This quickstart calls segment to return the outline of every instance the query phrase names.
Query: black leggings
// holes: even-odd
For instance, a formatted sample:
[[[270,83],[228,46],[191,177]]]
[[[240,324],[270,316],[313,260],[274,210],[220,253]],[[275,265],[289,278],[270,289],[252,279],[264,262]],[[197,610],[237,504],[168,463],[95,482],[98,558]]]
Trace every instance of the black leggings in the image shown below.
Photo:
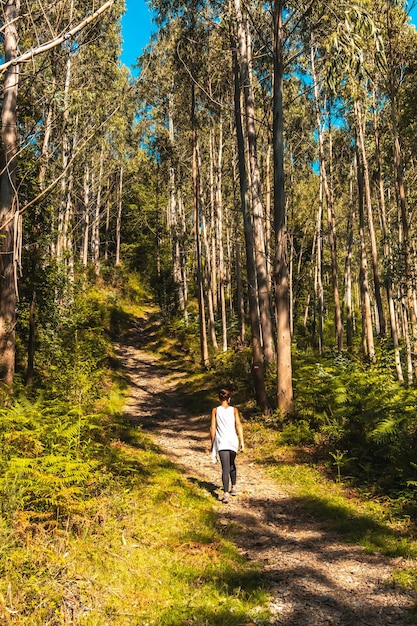
[[[220,450],[219,453],[220,458],[222,467],[222,478],[223,488],[225,492],[229,492],[229,475],[231,480],[232,485],[236,485],[236,465],[235,467],[236,452],[229,450]]]

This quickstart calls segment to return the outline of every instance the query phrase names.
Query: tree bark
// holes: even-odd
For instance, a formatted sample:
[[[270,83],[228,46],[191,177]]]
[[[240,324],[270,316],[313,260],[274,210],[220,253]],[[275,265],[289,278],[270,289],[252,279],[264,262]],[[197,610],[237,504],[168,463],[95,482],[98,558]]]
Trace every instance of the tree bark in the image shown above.
[[[345,267],[345,293],[344,297],[345,309],[346,335],[347,348],[353,348],[353,321],[352,286],[352,266],[353,234],[353,228],[355,221],[356,214],[353,208],[353,191],[351,188],[351,197],[352,213],[349,217],[348,221],[347,244]],[[352,179],[350,182],[352,188]]]
[[[272,363],[275,357],[274,340],[272,326],[271,307],[267,271],[265,244],[264,222],[265,218],[262,198],[261,179],[257,153],[254,97],[250,72],[251,54],[250,35],[249,30],[245,27],[242,15],[241,0],[234,0],[237,25],[237,31],[242,84],[245,106],[245,116],[249,158],[251,197],[253,220],[253,234],[257,280],[257,285],[263,346],[266,363]]]
[[[312,40],[311,51],[312,77],[313,77],[317,127],[319,146],[320,176],[321,176],[327,204],[328,230],[329,243],[331,259],[334,308],[335,332],[337,348],[340,352],[343,348],[343,330],[340,301],[338,279],[338,269],[336,244],[337,240],[335,219],[334,214],[334,201],[332,192],[330,188],[326,168],[326,164],[323,133],[321,120],[318,85],[315,69],[314,52],[314,44]]]
[[[374,225],[373,212],[371,193],[371,187],[368,162],[365,145],[364,128],[362,117],[362,109],[359,101],[355,101],[354,108],[356,120],[357,136],[362,166],[364,190],[364,197],[367,210],[369,236],[370,240],[371,260],[373,274],[375,299],[377,308],[379,323],[379,333],[381,337],[385,337],[386,333],[386,327],[385,316],[383,308],[381,293],[378,254],[376,237]]]
[[[5,74],[2,110],[0,196],[0,224],[9,223],[2,231],[2,237],[0,241],[0,379],[8,387],[12,386],[15,368],[15,334],[17,297],[15,259],[14,253],[15,243],[15,216],[17,209],[16,174],[17,142],[17,102],[19,78],[19,65],[12,62],[17,56],[18,35],[16,26],[20,8],[20,0],[4,0],[4,50],[5,62],[11,62]]]
[[[362,312],[362,332],[364,353],[372,363],[375,358],[375,354],[373,332],[370,297],[367,270],[367,261],[365,235],[364,202],[365,204],[364,191],[363,168],[359,154],[359,147],[356,145],[357,157],[356,165],[357,169],[358,191],[359,219],[360,251],[360,281]]]
[[[322,238],[323,204],[323,182],[320,178],[319,201],[319,208],[317,213],[316,226],[316,252],[315,279],[317,308],[318,326],[318,349],[320,354],[322,353],[324,345],[324,335],[323,331],[324,325],[323,315],[324,307],[323,273],[322,266]]]
[[[392,256],[388,240],[388,234],[389,232],[387,219],[385,199],[384,183],[382,175],[382,164],[380,142],[379,128],[376,103],[376,95],[374,89],[373,94],[373,115],[375,148],[375,154],[377,170],[377,178],[379,194],[380,220],[381,222],[382,242],[385,261],[392,263]],[[389,310],[391,333],[394,351],[394,355],[397,377],[400,382],[404,381],[400,352],[398,324],[397,317],[393,295],[393,286],[390,271],[385,278],[385,283]]]
[[[82,264],[85,269],[88,263],[88,247],[89,241],[90,219],[90,173],[89,166],[85,165],[83,185],[84,187],[84,229],[82,246],[81,257]]]
[[[262,349],[256,285],[256,269],[254,255],[253,232],[248,197],[246,164],[244,138],[242,119],[241,104],[240,78],[236,47],[232,36],[232,56],[234,76],[234,108],[238,154],[240,198],[244,223],[244,228],[248,290],[248,300],[251,331],[252,361],[252,372],[256,399],[257,403],[265,412],[269,412],[269,405],[266,393],[264,373],[264,359]]]
[[[177,201],[177,190],[175,164],[173,151],[175,143],[175,134],[173,114],[172,94],[168,95],[168,125],[171,153],[171,157],[169,167],[169,189],[168,212],[168,223],[170,234],[172,250],[173,266],[173,277],[175,288],[177,304],[180,311],[185,314],[186,304],[184,293],[182,275],[181,246],[181,229],[179,209],[179,204]]]
[[[100,233],[101,201],[103,178],[104,156],[104,143],[101,148],[100,155],[99,171],[97,185],[97,191],[95,207],[95,215],[92,227],[91,248],[93,264],[95,273],[98,276],[100,272]]]
[[[200,185],[198,163],[198,155],[197,132],[195,114],[195,86],[193,81],[191,87],[191,121],[192,143],[192,171],[193,193],[194,215],[194,229],[197,271],[198,308],[199,312],[200,350],[201,365],[206,369],[209,365],[209,359],[205,313],[204,291],[202,265],[201,252],[200,223]]]
[[[277,404],[282,416],[291,413],[294,407],[293,402],[292,369],[289,296],[289,279],[287,255],[288,237],[286,222],[284,179],[284,148],[283,125],[283,78],[284,74],[283,59],[283,21],[282,16],[283,4],[281,0],[275,0],[274,7],[274,73],[273,96],[273,143],[274,165],[274,213],[275,235],[275,278],[277,329]]]
[[[216,186],[215,195],[216,217],[218,254],[219,276],[219,289],[220,305],[222,325],[222,349],[224,353],[228,350],[227,328],[227,318],[225,292],[226,274],[224,256],[224,240],[223,233],[224,225],[222,191],[222,179],[221,175],[222,171],[223,139],[222,120],[220,116],[219,127],[219,142],[217,163],[216,170]]]
[[[115,266],[118,267],[121,265],[121,225],[122,219],[123,197],[123,179],[124,171],[123,166],[120,168],[119,183],[119,187],[117,197],[117,206],[116,229],[116,243]]]

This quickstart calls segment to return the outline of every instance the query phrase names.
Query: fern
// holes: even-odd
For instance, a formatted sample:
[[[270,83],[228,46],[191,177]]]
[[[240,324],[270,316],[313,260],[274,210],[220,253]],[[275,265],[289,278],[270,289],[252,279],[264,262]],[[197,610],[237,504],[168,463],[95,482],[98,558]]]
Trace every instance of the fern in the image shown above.
[[[8,409],[0,409],[0,444],[2,452],[0,459],[0,504],[3,512],[12,514],[18,508],[30,508],[37,511],[51,509],[70,511],[78,506],[78,501],[88,488],[98,482],[99,478],[96,471],[98,461],[93,459],[94,454],[101,449],[101,443],[94,443],[94,434],[99,430],[98,415],[82,415],[79,407],[72,407],[62,402],[58,402],[45,406],[40,400],[33,403],[23,398]]]

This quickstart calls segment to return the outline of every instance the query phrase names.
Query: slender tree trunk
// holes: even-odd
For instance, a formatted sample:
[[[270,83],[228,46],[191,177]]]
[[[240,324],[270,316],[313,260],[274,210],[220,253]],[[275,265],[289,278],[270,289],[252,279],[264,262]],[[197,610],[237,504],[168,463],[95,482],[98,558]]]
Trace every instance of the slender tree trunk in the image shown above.
[[[207,221],[203,211],[202,218],[202,225],[203,239],[206,261],[206,275],[207,293],[206,293],[208,312],[208,327],[211,343],[216,351],[218,350],[218,345],[215,328],[215,322],[212,287],[212,268],[210,250],[207,231]]]
[[[34,368],[36,344],[36,312],[37,308],[36,303],[36,291],[35,287],[36,281],[36,276],[38,260],[38,253],[39,247],[37,243],[33,248],[31,263],[31,281],[33,288],[31,301],[29,311],[29,325],[27,359],[27,367],[25,383],[27,387],[32,387],[34,380]]]
[[[232,56],[234,75],[234,106],[238,155],[240,195],[244,224],[248,289],[249,319],[250,317],[252,354],[253,359],[252,368],[256,400],[258,404],[265,412],[269,412],[269,405],[266,393],[264,374],[264,359],[262,350],[256,284],[256,268],[254,258],[253,232],[249,207],[247,183],[246,160],[243,127],[242,123],[240,80],[235,42],[232,37]]]
[[[45,187],[45,182],[46,174],[49,164],[49,148],[51,139],[52,131],[52,127],[54,112],[54,106],[53,102],[50,102],[47,107],[47,112],[45,118],[44,133],[42,145],[41,158],[41,164],[39,170],[39,182],[40,190],[43,191]],[[53,77],[53,90],[55,91],[56,80]]]
[[[375,90],[373,90],[373,116],[374,128],[375,150],[379,196],[380,216],[384,257],[386,261],[388,260],[392,265],[392,257],[388,237],[389,232],[386,212],[384,183],[382,175],[382,161],[381,156],[379,128],[376,103],[376,97]],[[388,272],[385,278],[385,282],[388,304],[390,320],[391,334],[394,350],[394,355],[397,377],[400,382],[404,382],[404,378],[401,361],[399,340],[398,323],[393,294],[393,286],[390,272]]]
[[[275,235],[275,279],[277,326],[277,400],[278,408],[283,415],[293,412],[292,362],[291,351],[291,340],[289,308],[289,279],[287,257],[288,234],[286,223],[285,197],[284,186],[284,149],[283,126],[283,78],[284,74],[283,59],[283,27],[282,16],[283,4],[281,0],[275,0],[274,7],[274,73],[273,96],[273,142],[274,164],[274,213]]]
[[[359,147],[356,145],[357,155],[357,161],[356,165],[357,169],[358,189],[359,221],[360,249],[360,281],[362,309],[362,327],[364,352],[372,363],[374,361],[375,355],[370,298],[367,271],[367,261],[365,237],[365,230],[364,207],[365,200],[364,193],[363,167],[359,154]]]
[[[273,266],[273,260],[271,250],[271,240],[272,236],[271,232],[272,218],[271,199],[272,195],[271,184],[271,139],[269,131],[268,134],[268,140],[266,156],[265,177],[266,181],[265,188],[266,197],[265,208],[265,248],[267,268],[268,286],[271,293],[272,289],[272,281],[274,269]]]
[[[219,128],[219,143],[217,164],[216,171],[216,189],[215,196],[217,235],[219,273],[219,287],[220,305],[222,325],[222,349],[225,353],[228,347],[227,334],[227,318],[226,309],[225,290],[226,276],[224,256],[224,239],[223,235],[224,225],[223,212],[222,189],[221,190],[222,180],[221,176],[222,170],[223,138],[222,125],[222,120],[220,117]]]
[[[181,271],[182,288],[181,293],[183,300],[183,312],[185,325],[188,323],[188,312],[187,308],[188,298],[188,276],[187,253],[185,246],[185,241],[187,229],[186,224],[186,218],[183,198],[181,190],[178,188],[178,213],[180,240],[180,249]]]
[[[324,345],[324,335],[323,331],[324,325],[323,315],[324,309],[324,296],[323,281],[322,258],[322,239],[323,193],[323,182],[320,178],[319,207],[317,214],[316,227],[316,292],[317,306],[318,328],[318,349],[320,354],[322,353]]]
[[[181,312],[185,315],[185,306],[186,308],[184,293],[182,275],[181,246],[181,230],[179,210],[179,203],[177,203],[177,192],[176,175],[174,163],[174,158],[172,155],[169,167],[169,186],[168,217],[168,222],[170,233],[172,250],[173,266],[173,277],[175,288],[178,307]],[[172,151],[175,144],[175,136],[172,99],[172,94],[169,94],[168,117],[168,125],[170,142]]]
[[[213,284],[212,273],[213,275],[213,262],[215,265],[215,257],[211,253],[211,242],[209,239],[203,190],[198,183],[199,199],[199,211],[202,227],[202,233],[205,258],[204,272],[202,278],[203,282],[206,286],[205,293],[208,311],[208,330],[211,342],[215,350],[218,351],[218,345],[215,327],[215,308],[212,288]],[[197,172],[201,172],[202,167],[201,162],[201,158],[198,143],[197,144]],[[211,202],[214,202],[214,194],[211,193]]]
[[[106,198],[106,209],[105,232],[105,250],[104,257],[105,263],[108,263],[109,257],[109,247],[110,225],[110,180],[109,177],[107,181]]]
[[[324,140],[321,120],[318,85],[315,69],[314,48],[314,44],[312,40],[311,53],[312,74],[314,86],[316,117],[319,145],[320,175],[322,179],[327,205],[327,211],[329,235],[329,242],[331,258],[334,307],[335,333],[337,349],[341,351],[343,347],[343,331],[341,311],[338,281],[338,269],[336,244],[337,240],[334,212],[334,204],[333,195],[330,187],[326,170],[326,162],[324,146]]]
[[[266,259],[264,225],[265,218],[262,198],[261,179],[257,153],[254,97],[250,73],[251,55],[250,34],[249,30],[245,28],[241,8],[241,0],[234,0],[237,23],[241,76],[245,106],[246,127],[249,159],[252,211],[253,217],[253,233],[257,279],[258,295],[264,354],[266,363],[272,363],[275,357],[274,342],[268,281]]]
[[[83,238],[81,259],[83,267],[87,268],[88,260],[89,236],[90,222],[90,170],[87,164],[84,171],[84,231]]]
[[[201,251],[200,226],[200,179],[198,167],[198,153],[197,132],[195,114],[195,86],[192,82],[191,89],[191,120],[192,142],[192,170],[193,192],[194,214],[194,228],[197,272],[198,306],[199,313],[200,347],[201,365],[206,368],[209,366],[209,355],[208,351],[205,312],[204,290],[203,279]]]
[[[403,329],[403,333],[405,345],[406,352],[407,374],[407,381],[409,386],[413,385],[413,376],[414,372],[413,363],[412,352],[412,348],[409,330],[408,308],[405,296],[401,300],[401,313]]]
[[[119,183],[119,187],[117,197],[117,206],[116,229],[116,243],[115,266],[118,267],[121,265],[121,257],[120,259],[121,251],[121,226],[122,218],[123,196],[123,179],[124,171],[123,166],[120,168]]]
[[[209,137],[210,158],[209,173],[210,199],[210,246],[211,284],[210,286],[213,300],[215,316],[217,314],[220,302],[218,284],[218,233],[217,229],[216,202],[215,179],[214,171],[215,167],[214,163],[215,159],[214,154],[214,135],[213,120],[210,118]]]
[[[70,191],[71,185],[68,179],[72,176],[72,172],[64,174],[61,184],[61,203],[59,208],[58,221],[58,228],[56,252],[59,262],[63,259],[66,251],[67,239],[67,224],[69,223],[70,203]],[[67,60],[63,101],[63,127],[62,150],[62,166],[64,173],[68,165],[70,157],[70,146],[68,125],[70,116],[69,109],[69,93],[71,78],[72,59],[69,51]]]
[[[240,235],[239,222],[239,218],[237,192],[236,184],[238,179],[238,174],[236,168],[236,147],[234,142],[232,142],[232,161],[233,183],[233,191],[235,223],[234,225],[235,241],[235,254],[236,272],[237,294],[237,311],[239,322],[239,342],[242,347],[244,345],[246,336],[245,321],[245,309],[243,283],[242,272],[242,256]],[[231,136],[235,135],[233,125],[231,128]]]
[[[1,231],[0,246],[0,379],[5,385],[10,387],[13,382],[15,367],[15,333],[17,294],[15,256],[16,219],[13,219],[17,210],[16,173],[17,149],[17,101],[19,77],[19,65],[10,65],[5,73],[3,93],[1,138],[0,209],[0,225],[9,222]],[[4,0],[4,26],[3,30],[4,42],[4,54],[5,62],[13,60],[17,55],[18,38],[16,30],[20,7],[20,0]]]
[[[92,258],[95,274],[98,276],[100,272],[100,225],[101,201],[103,178],[104,156],[104,144],[103,144],[100,152],[99,175],[98,173],[97,191],[95,207],[95,213],[94,222],[92,226],[92,233],[91,246]]]
[[[361,158],[363,177],[365,204],[367,208],[368,225],[371,253],[371,260],[374,283],[374,291],[379,323],[379,333],[381,337],[385,337],[386,333],[386,325],[381,294],[378,253],[376,237],[374,225],[373,212],[371,193],[371,187],[368,162],[365,145],[364,128],[362,117],[362,110],[360,102],[355,101],[354,108],[356,119],[358,146]]]
[[[349,217],[348,221],[347,248],[345,266],[345,294],[344,298],[345,306],[346,330],[346,340],[348,349],[353,347],[353,315],[352,292],[352,264],[353,242],[353,227],[356,217],[356,213],[354,209],[353,197],[352,180],[350,181],[351,191],[350,195],[351,199],[352,213]]]
[[[409,231],[408,215],[404,183],[402,156],[397,124],[397,112],[395,95],[392,92],[391,99],[391,117],[394,152],[394,163],[396,178],[397,196],[401,221],[402,233],[402,243],[404,252],[405,270],[405,280],[407,287],[408,322],[411,327],[411,333],[408,333],[410,347],[410,354],[417,355],[417,321],[414,304],[415,298],[415,290],[413,286],[413,275],[411,255],[411,247]],[[413,367],[414,377],[417,378],[417,361],[415,357],[412,361]],[[408,379],[410,384],[410,373],[409,371]]]

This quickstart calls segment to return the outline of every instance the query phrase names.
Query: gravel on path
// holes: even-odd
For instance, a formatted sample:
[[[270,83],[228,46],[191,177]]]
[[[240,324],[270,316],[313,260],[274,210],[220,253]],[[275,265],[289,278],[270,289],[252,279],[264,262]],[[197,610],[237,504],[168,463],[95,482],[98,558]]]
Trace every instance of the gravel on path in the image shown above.
[[[271,595],[270,607],[273,617],[270,625],[303,626],[404,626],[411,623],[410,612],[415,602],[413,594],[392,582],[392,570],[406,564],[401,558],[389,558],[376,554],[367,554],[361,547],[348,545],[309,515],[300,503],[264,473],[261,468],[252,462],[250,450],[238,455],[237,461],[239,494],[227,504],[221,504],[221,473],[219,464],[213,464],[210,453],[209,434],[210,406],[205,415],[189,415],[181,405],[176,389],[180,375],[161,365],[156,356],[138,348],[137,333],[123,338],[116,347],[117,354],[130,379],[130,392],[125,410],[132,420],[150,434],[166,454],[180,467],[190,482],[198,485],[209,497],[213,497],[213,506],[217,507],[219,528],[229,536],[229,529],[233,529],[233,538],[242,554],[260,564]]]

